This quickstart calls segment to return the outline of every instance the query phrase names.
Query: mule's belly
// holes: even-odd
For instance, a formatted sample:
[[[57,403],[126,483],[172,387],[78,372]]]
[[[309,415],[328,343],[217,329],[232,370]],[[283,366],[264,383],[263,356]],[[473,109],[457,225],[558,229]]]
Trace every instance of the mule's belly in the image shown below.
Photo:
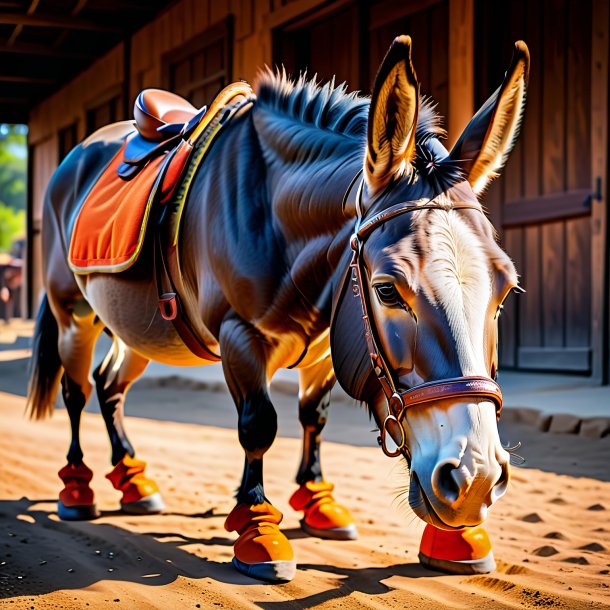
[[[128,346],[146,358],[165,364],[179,366],[194,366],[210,363],[194,355],[182,341],[172,324],[161,317],[158,306],[158,297],[152,273],[142,275],[142,266],[138,265],[138,278],[135,273],[111,274],[95,274],[76,277],[79,286],[89,304],[105,325]]]

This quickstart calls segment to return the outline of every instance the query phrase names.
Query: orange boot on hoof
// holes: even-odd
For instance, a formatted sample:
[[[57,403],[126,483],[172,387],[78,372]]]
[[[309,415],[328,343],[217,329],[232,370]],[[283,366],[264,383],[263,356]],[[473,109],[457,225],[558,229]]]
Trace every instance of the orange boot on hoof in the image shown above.
[[[484,574],[493,571],[496,566],[488,534],[482,526],[450,531],[441,530],[427,523],[421,542],[419,554],[420,562],[426,567],[456,574]]]
[[[122,492],[121,507],[123,511],[132,514],[155,514],[164,509],[165,505],[156,483],[144,475],[146,465],[144,461],[138,460],[126,454],[122,459],[106,477],[113,484],[114,488]]]
[[[253,578],[270,582],[285,582],[293,579],[296,572],[296,566],[293,550],[287,538],[280,530],[278,526],[283,517],[282,513],[267,502],[250,506],[243,504],[238,504],[231,512],[225,522],[225,529],[230,532],[235,531],[240,535],[234,545],[234,554],[233,563],[237,570]]]
[[[57,473],[64,484],[64,487],[59,494],[58,507],[58,514],[61,520],[89,520],[97,518],[100,514],[96,507],[94,500],[94,494],[89,484],[93,476],[92,472],[82,461],[79,465],[67,464]]]
[[[292,496],[289,502],[291,507],[297,511],[304,511],[304,517],[301,521],[302,530],[312,536],[328,539],[343,540],[355,540],[358,535],[357,528],[349,510],[337,502],[332,495],[334,485],[325,481],[318,482],[310,481],[300,486]]]

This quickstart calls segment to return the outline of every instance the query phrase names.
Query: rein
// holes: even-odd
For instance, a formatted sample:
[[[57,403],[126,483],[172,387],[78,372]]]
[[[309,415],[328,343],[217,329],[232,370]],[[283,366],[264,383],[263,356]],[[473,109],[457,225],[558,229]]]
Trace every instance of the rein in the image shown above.
[[[406,390],[398,390],[391,371],[375,336],[375,330],[371,323],[370,308],[366,290],[362,288],[365,271],[362,255],[364,244],[373,232],[390,219],[409,213],[422,210],[442,210],[447,211],[465,209],[477,210],[482,213],[480,207],[467,204],[456,204],[449,208],[430,202],[422,204],[411,202],[400,202],[365,220],[362,205],[363,178],[361,179],[356,196],[356,208],[358,216],[355,229],[350,241],[352,256],[350,264],[353,296],[359,299],[361,305],[364,333],[374,373],[380,384],[387,401],[387,413],[381,425],[378,442],[385,454],[391,458],[403,454],[408,458],[408,449],[406,445],[406,435],[403,422],[408,409],[443,399],[468,397],[489,400],[495,404],[497,418],[499,419],[503,401],[501,389],[495,381],[490,378],[481,376],[465,376],[436,380],[423,383]],[[399,434],[400,441],[393,452],[388,449],[386,440],[389,426],[393,427]],[[350,184],[344,196],[344,206],[359,175],[357,174]]]

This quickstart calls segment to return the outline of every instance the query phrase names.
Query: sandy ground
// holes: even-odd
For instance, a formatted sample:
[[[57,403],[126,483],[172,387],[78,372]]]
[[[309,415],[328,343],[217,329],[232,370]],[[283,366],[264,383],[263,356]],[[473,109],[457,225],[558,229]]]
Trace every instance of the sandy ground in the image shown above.
[[[416,558],[423,525],[396,497],[405,478],[397,462],[384,457],[377,448],[325,443],[323,453],[326,477],[336,483],[336,496],[352,510],[360,529],[360,539],[352,542],[323,541],[305,536],[298,527],[299,516],[286,503],[294,488],[293,477],[299,458],[300,444],[297,439],[278,438],[266,459],[266,491],[285,516],[283,526],[297,553],[299,568],[295,581],[282,585],[263,585],[235,572],[231,566],[233,536],[222,527],[240,476],[242,457],[235,430],[133,418],[127,423],[140,457],[149,463],[148,473],[158,480],[168,505],[165,514],[137,518],[116,512],[119,496],[102,476],[109,470],[107,441],[100,416],[85,414],[83,422],[83,441],[88,465],[95,471],[93,483],[102,517],[94,522],[64,523],[56,519],[55,498],[61,484],[55,473],[64,463],[68,440],[67,416],[62,409],[50,421],[28,422],[23,419],[23,399],[0,392],[0,606],[8,608],[262,608],[267,610],[297,608],[520,608],[527,607],[593,608],[610,607],[610,481],[610,439],[594,440],[535,432],[531,439],[542,468],[514,469],[510,493],[495,506],[487,525],[493,540],[499,570],[487,576],[449,576],[421,568]],[[528,432],[513,428],[512,434]]]

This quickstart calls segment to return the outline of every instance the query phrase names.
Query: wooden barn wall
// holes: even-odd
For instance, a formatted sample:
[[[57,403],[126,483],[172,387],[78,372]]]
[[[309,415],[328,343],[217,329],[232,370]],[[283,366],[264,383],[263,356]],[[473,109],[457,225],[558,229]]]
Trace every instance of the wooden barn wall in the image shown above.
[[[253,79],[259,66],[270,62],[270,31],[263,18],[272,10],[272,0],[233,0],[220,2],[215,0],[182,0],[130,37],[130,64],[128,68],[129,88],[129,108],[140,89],[147,87],[164,87],[163,55],[181,46],[213,25],[225,19],[230,12],[236,15],[233,24],[233,78]],[[29,125],[29,143],[31,156],[32,186],[30,197],[30,218],[32,241],[28,258],[31,262],[32,284],[26,307],[33,315],[42,289],[40,265],[40,250],[39,231],[42,213],[42,204],[46,187],[59,162],[59,131],[76,124],[77,141],[87,134],[87,112],[116,95],[124,96],[124,46],[122,42],[56,93],[43,101],[31,111]]]
[[[592,289],[590,194],[591,185],[591,25],[593,0],[546,0],[532,3],[525,0],[515,0],[509,3],[495,3],[479,0],[476,6],[476,100],[480,105],[498,86],[510,61],[513,42],[518,39],[527,40],[532,58],[526,113],[521,136],[499,181],[492,185],[485,200],[496,226],[502,228],[503,243],[515,261],[528,294],[508,300],[501,326],[501,365],[510,366],[590,372]]]

